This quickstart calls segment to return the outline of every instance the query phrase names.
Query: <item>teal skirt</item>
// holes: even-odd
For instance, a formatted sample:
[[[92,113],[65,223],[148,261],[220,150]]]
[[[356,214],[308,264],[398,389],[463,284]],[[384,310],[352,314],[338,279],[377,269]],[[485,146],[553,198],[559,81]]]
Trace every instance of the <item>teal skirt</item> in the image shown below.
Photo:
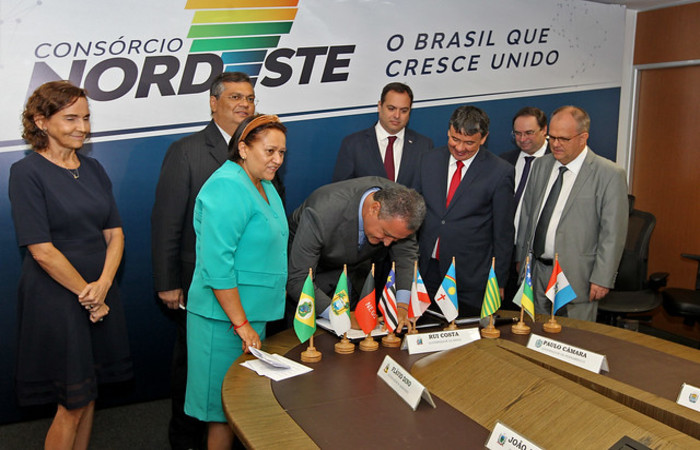
[[[204,422],[227,422],[223,410],[221,396],[222,383],[226,373],[235,360],[242,354],[242,342],[231,326],[231,322],[207,318],[193,313],[187,312],[187,331],[188,365],[185,406],[185,413]],[[262,341],[265,337],[265,328],[266,322],[250,322],[251,326],[259,335]]]

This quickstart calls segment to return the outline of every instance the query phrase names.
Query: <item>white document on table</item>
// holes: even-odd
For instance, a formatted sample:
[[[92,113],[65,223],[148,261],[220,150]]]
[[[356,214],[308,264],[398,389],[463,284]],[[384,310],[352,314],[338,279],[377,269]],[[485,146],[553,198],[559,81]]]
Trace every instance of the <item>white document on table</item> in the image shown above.
[[[243,362],[241,365],[257,373],[258,375],[265,376],[275,381],[279,381],[307,373],[314,369],[303,365],[285,357],[277,354],[271,354],[255,349],[251,348],[251,352],[259,359],[254,359]]]

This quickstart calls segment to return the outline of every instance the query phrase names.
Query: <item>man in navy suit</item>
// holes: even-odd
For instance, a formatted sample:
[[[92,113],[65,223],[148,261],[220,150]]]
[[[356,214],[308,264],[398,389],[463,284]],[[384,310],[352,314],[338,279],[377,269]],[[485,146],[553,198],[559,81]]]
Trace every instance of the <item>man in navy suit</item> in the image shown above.
[[[514,222],[516,237],[518,228],[523,193],[527,184],[531,166],[534,160],[550,152],[546,139],[547,133],[547,116],[540,108],[525,106],[515,114],[512,124],[512,136],[518,149],[507,152],[499,155],[515,167],[515,194],[516,210]],[[515,267],[517,261],[513,261],[508,280],[504,283],[506,296],[504,300],[504,306],[509,307],[518,287],[518,273]]]
[[[461,316],[477,314],[480,309],[493,256],[495,259],[495,270],[498,280],[505,282],[511,260],[514,240],[514,169],[509,163],[491,153],[483,146],[488,135],[489,119],[485,112],[473,106],[461,106],[455,110],[449,121],[447,146],[432,150],[423,156],[420,169],[418,190],[424,197],[427,208],[426,218],[419,232],[420,269],[429,295],[434,296],[454,256],[456,265],[456,278]]]
[[[417,180],[420,158],[427,151],[434,147],[431,139],[406,128],[410,115],[413,99],[413,94],[409,86],[401,83],[393,82],[384,86],[378,106],[379,120],[375,126],[352,134],[344,138],[338,154],[333,176],[333,182],[367,176],[378,176],[389,179],[405,186],[414,188]]]

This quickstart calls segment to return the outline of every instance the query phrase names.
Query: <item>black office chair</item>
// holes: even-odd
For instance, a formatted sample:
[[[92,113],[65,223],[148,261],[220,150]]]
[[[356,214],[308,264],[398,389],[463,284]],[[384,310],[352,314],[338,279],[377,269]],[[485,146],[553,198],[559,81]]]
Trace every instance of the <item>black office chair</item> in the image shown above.
[[[598,307],[599,313],[598,322],[614,325],[623,325],[627,315],[649,312],[657,308],[663,302],[659,289],[665,285],[668,274],[660,272],[652,274],[647,280],[647,272],[649,244],[656,220],[653,214],[639,210],[631,209],[629,217],[628,232],[614,288],[610,291],[606,297],[600,300]],[[630,198],[630,206],[633,205],[633,198]],[[639,320],[645,317],[634,317]]]
[[[682,254],[681,256],[685,258],[692,259],[698,262],[698,270],[696,280],[695,290],[678,288],[668,288],[663,291],[663,300],[664,308],[670,315],[683,317],[685,325],[693,326],[696,320],[700,320],[700,255],[690,254]]]

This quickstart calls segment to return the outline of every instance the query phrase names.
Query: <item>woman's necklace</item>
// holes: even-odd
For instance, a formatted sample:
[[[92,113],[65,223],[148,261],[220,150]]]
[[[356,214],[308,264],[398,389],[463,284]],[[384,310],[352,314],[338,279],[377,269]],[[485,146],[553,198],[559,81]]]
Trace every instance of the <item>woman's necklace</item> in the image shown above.
[[[72,175],[74,179],[78,180],[80,176],[78,168],[72,169],[70,169],[66,168],[67,171]]]

